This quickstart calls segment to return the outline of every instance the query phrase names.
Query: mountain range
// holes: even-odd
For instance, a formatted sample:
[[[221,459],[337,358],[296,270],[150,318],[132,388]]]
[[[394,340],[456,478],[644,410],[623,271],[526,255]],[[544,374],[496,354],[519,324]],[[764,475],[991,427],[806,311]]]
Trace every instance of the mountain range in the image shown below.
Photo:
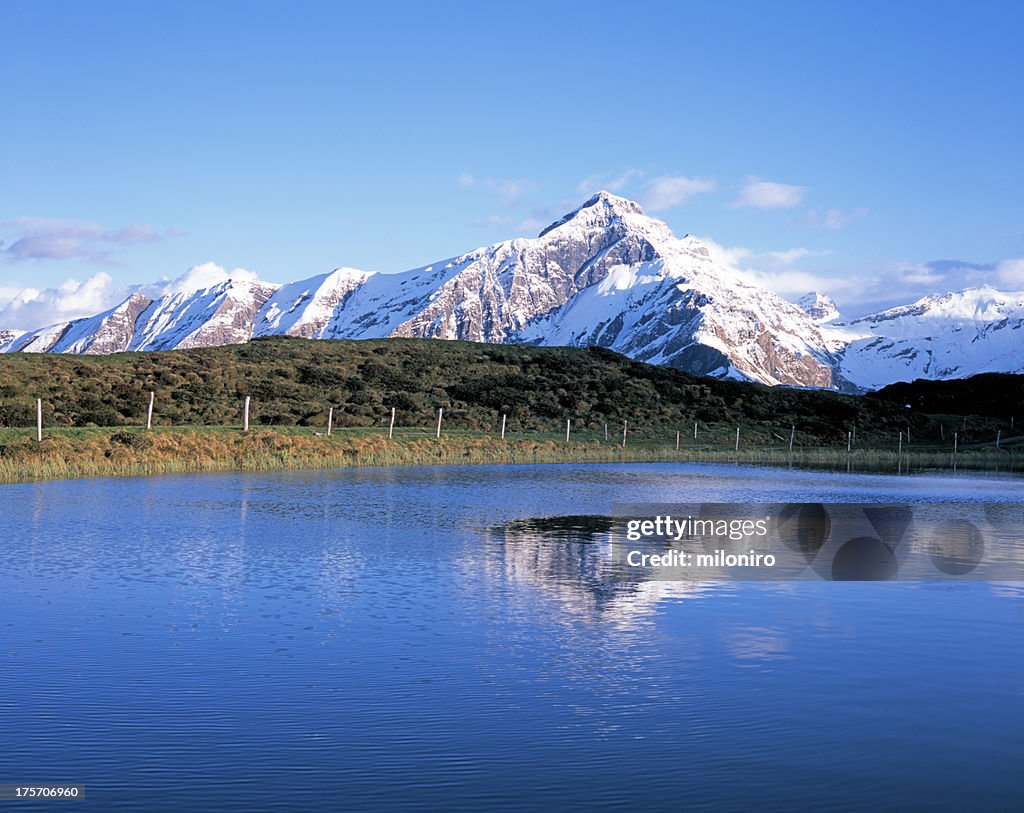
[[[959,378],[983,372],[1024,372],[1024,293],[1004,293],[987,286],[922,298],[915,303],[843,322],[831,298],[814,291],[794,304],[752,283],[716,256],[716,248],[689,235],[677,238],[664,223],[645,215],[639,204],[602,191],[534,237],[509,240],[402,273],[380,274],[345,268],[281,286],[250,279],[233,279],[196,290],[176,288],[162,294],[133,293],[109,311],[27,332],[0,330],[0,351],[92,354],[202,347],[245,342],[254,337],[284,335],[319,339],[405,337],[455,339],[482,342],[605,347],[639,360],[717,377],[857,392],[904,380]]]

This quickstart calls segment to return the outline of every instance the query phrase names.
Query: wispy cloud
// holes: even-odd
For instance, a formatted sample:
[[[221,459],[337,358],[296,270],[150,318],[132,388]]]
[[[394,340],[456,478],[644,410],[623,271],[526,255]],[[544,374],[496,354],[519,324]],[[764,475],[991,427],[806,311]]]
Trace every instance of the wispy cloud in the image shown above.
[[[709,246],[717,260],[749,282],[770,289],[787,299],[792,300],[812,291],[820,291],[835,295],[854,292],[860,283],[856,280],[799,266],[802,261],[826,256],[833,253],[829,250],[818,250],[801,247],[763,252],[756,252],[743,247],[725,247],[708,238],[701,238],[701,242]]]
[[[457,183],[462,189],[481,188],[497,194],[506,203],[513,203],[522,199],[538,186],[535,182],[524,179],[516,179],[506,180],[490,178],[479,178],[467,172],[461,172],[457,179]]]
[[[640,201],[646,210],[654,212],[673,208],[680,205],[696,195],[712,191],[717,187],[715,181],[710,179],[689,178],[684,176],[661,176],[652,179],[647,185],[645,192],[640,196]]]
[[[616,193],[624,191],[634,178],[639,178],[644,175],[643,171],[638,169],[630,169],[618,174],[597,174],[591,175],[581,181],[576,188],[577,195],[581,197],[587,197],[601,190]]]
[[[825,228],[833,230],[837,230],[842,228],[852,222],[868,215],[869,211],[867,208],[859,207],[852,210],[846,211],[834,208],[829,209],[824,213],[822,221]]]
[[[1004,291],[1024,291],[1024,258],[1010,258],[989,264],[956,259],[938,260],[918,263],[894,262],[872,267],[857,268],[825,266],[820,259],[833,254],[827,250],[813,250],[803,247],[757,253],[743,247],[724,247],[707,238],[701,238],[716,259],[748,281],[765,287],[792,301],[811,291],[820,291],[833,297],[847,318],[915,301],[928,294],[940,294],[988,284]]]
[[[545,228],[552,222],[553,218],[541,219],[537,217],[527,217],[518,223],[515,231],[519,234],[526,234],[535,235]]]
[[[110,230],[97,223],[36,217],[19,217],[0,223],[0,234],[5,235],[0,241],[0,255],[8,262],[78,259],[101,265],[116,265],[113,255],[113,248],[158,242],[182,234],[173,228],[160,233],[148,224],[132,224]]]
[[[1018,291],[1024,290],[1024,258],[1013,258],[1001,261],[996,265],[995,272],[996,277],[999,283],[1013,290]]]
[[[829,230],[837,230],[842,229],[854,222],[863,218],[870,214],[870,210],[863,207],[859,207],[847,210],[837,208],[830,208],[823,211],[815,209],[809,210],[803,218],[806,225],[823,228]]]
[[[754,208],[767,210],[785,208],[793,208],[801,203],[807,191],[807,187],[754,179],[750,179],[730,205],[734,208]]]
[[[814,250],[803,247],[799,247],[786,250],[767,252],[764,256],[768,257],[784,265],[791,265],[803,259],[810,257],[818,257],[827,256],[833,252],[830,250]]]
[[[941,293],[951,290],[986,284],[995,284],[998,276],[997,271],[998,265],[994,263],[978,263],[955,259],[945,259],[918,263],[896,262],[882,273],[890,286],[918,290],[922,293]]]

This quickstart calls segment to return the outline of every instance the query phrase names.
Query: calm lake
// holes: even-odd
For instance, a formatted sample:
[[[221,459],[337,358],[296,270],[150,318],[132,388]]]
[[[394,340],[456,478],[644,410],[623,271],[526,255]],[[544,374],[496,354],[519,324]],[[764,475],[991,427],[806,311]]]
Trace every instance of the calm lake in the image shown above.
[[[609,517],[621,503],[801,501],[1018,504],[1024,496],[1024,480],[980,475],[855,476],[728,465],[625,465],[416,468],[70,481],[0,486],[0,783],[68,782],[86,785],[85,801],[23,805],[24,809],[159,811],[572,810],[1021,809],[1024,805],[1024,584],[1017,582],[664,581],[610,577],[593,534],[547,517]]]

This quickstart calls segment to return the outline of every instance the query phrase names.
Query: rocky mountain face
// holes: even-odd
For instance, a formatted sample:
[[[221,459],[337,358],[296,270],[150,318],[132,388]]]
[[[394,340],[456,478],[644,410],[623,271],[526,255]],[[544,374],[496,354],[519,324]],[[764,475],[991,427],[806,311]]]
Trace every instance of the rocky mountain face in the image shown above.
[[[15,339],[22,335],[22,331],[0,329],[0,352],[3,352],[7,346],[11,344]]]
[[[1021,297],[985,289],[933,298],[842,325],[833,301],[821,293],[808,294],[796,306],[749,282],[716,257],[713,248],[690,236],[676,238],[664,223],[645,216],[638,204],[602,191],[533,238],[506,241],[400,274],[377,274],[346,268],[281,286],[249,280],[230,280],[198,291],[177,290],[154,298],[137,293],[106,313],[6,338],[0,332],[0,350],[10,352],[109,353],[130,350],[164,350],[243,342],[258,336],[288,335],[309,338],[377,338],[395,336],[552,345],[600,345],[641,360],[703,374],[768,383],[856,390],[916,376],[945,377],[1021,365],[1013,349],[1024,313]]]

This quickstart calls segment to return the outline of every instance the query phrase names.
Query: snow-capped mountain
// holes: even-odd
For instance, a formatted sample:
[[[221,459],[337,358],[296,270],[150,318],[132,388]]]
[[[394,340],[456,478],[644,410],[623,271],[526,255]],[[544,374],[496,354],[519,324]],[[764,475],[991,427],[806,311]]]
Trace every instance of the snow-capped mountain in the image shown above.
[[[253,336],[253,325],[257,315],[278,286],[248,281],[230,280],[199,291],[179,291],[155,299],[136,293],[114,308],[96,316],[62,323],[22,334],[6,346],[6,352],[41,352],[87,354],[107,354],[127,351],[181,349],[246,342]]]
[[[617,265],[605,278],[545,315],[535,318],[518,338],[540,344],[603,346],[637,359],[699,373],[768,383],[833,387],[833,359],[824,336],[804,312],[768,290],[750,284],[715,258],[712,251],[692,236],[677,241],[661,223],[650,237],[657,256],[639,263]]]
[[[283,332],[320,338],[427,337],[499,343],[524,341],[542,344],[600,344],[638,358],[700,372],[778,383],[831,386],[831,357],[816,326],[799,309],[766,290],[752,287],[712,258],[710,251],[692,236],[678,240],[662,222],[646,217],[636,203],[602,192],[533,238],[507,241],[399,275],[364,275],[348,270],[277,290],[256,329],[257,336]],[[285,314],[303,314],[286,327]]]
[[[0,352],[4,352],[7,346],[9,345],[23,333],[23,331],[15,330],[0,329]]]
[[[516,341],[532,319],[547,313],[608,276],[615,268],[635,265],[658,257],[657,242],[672,237],[664,225],[643,216],[638,204],[603,193],[543,231],[538,238],[507,241],[401,274],[372,276],[338,308],[322,335],[326,338],[366,338],[376,336],[428,337],[490,342]]]
[[[839,327],[848,340],[840,354],[839,367],[842,377],[865,389],[873,389],[898,380],[960,378],[984,372],[1024,373],[1024,293],[1003,293],[987,285],[937,296],[927,296],[910,305],[897,307],[851,321],[848,325]]]
[[[989,370],[1022,370],[1024,295],[1003,294],[986,287],[933,298],[842,324],[833,301],[822,293],[808,294],[795,305],[745,279],[718,255],[715,247],[691,236],[675,237],[664,223],[646,216],[637,204],[602,191],[531,239],[509,240],[400,274],[379,274],[344,268],[279,287],[247,277],[213,283],[207,273],[193,275],[194,283],[168,286],[163,293],[148,286],[102,314],[17,335],[0,332],[0,351],[94,353],[198,347],[244,342],[255,336],[287,335],[314,338],[428,337],[497,343],[524,342],[548,345],[600,345],[645,361],[712,375],[786,385],[860,389],[915,377],[953,377]]]
[[[819,292],[810,292],[799,299],[796,304],[800,308],[817,323],[824,323],[832,321],[839,317],[839,311],[834,301],[826,294]]]
[[[223,345],[248,341],[253,336],[253,327],[259,313],[278,286],[247,280],[230,280],[197,292],[179,291],[152,301],[135,322],[135,331],[127,346],[127,350],[164,350]]]
[[[330,273],[279,287],[260,310],[253,331],[254,336],[285,335],[306,338],[322,338],[325,327],[331,322],[336,310],[350,294],[366,282],[370,274],[366,272],[348,268],[340,268]]]

